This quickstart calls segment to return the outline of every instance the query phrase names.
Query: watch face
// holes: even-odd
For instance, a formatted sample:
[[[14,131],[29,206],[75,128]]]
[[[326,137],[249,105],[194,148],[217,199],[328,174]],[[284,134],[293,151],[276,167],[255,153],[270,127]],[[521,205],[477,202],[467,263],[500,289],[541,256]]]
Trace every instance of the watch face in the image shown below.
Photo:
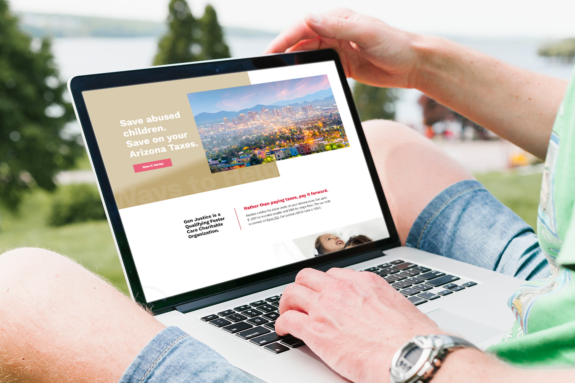
[[[399,361],[398,359],[397,367],[401,369],[406,372],[413,368],[420,358],[423,352],[423,350],[416,345],[411,343],[411,347],[407,347],[400,356]]]
[[[412,366],[415,365],[420,358],[424,350],[416,346],[415,347],[411,349],[405,354],[404,359],[408,361]]]

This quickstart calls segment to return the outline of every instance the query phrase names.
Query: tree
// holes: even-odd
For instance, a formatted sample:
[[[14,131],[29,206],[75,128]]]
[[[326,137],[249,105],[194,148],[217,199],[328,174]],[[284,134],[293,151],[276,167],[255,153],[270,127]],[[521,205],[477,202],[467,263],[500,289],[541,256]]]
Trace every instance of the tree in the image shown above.
[[[225,42],[222,29],[218,22],[216,11],[210,4],[206,5],[204,14],[200,21],[202,30],[201,41],[202,51],[204,60],[208,60],[226,58],[230,58],[230,53],[229,48]]]
[[[397,100],[397,90],[390,88],[381,88],[369,86],[362,83],[356,82],[353,88],[353,94],[360,118],[363,121],[374,119],[395,119],[395,103]]]
[[[251,157],[250,158],[250,162],[249,160],[250,165],[258,165],[262,163],[262,160],[254,154],[253,153]]]
[[[202,49],[200,43],[202,33],[200,27],[200,23],[194,18],[186,1],[184,0],[171,0],[169,4],[168,27],[168,31],[161,39],[159,43],[159,49],[153,61],[153,65],[161,65],[197,61],[202,59]]]
[[[566,62],[573,62],[575,58],[575,38],[567,38],[551,44],[548,44],[540,48],[538,51],[539,56],[554,58],[559,59]]]
[[[59,75],[54,63],[49,39],[34,40],[19,29],[17,18],[12,15],[5,0],[0,0],[0,201],[10,209],[16,210],[24,194],[34,186],[49,190],[55,190],[54,176],[63,169],[71,168],[83,150],[77,142],[77,136],[65,135],[63,131],[66,124],[74,118],[73,108],[63,98],[67,87],[58,79]]]

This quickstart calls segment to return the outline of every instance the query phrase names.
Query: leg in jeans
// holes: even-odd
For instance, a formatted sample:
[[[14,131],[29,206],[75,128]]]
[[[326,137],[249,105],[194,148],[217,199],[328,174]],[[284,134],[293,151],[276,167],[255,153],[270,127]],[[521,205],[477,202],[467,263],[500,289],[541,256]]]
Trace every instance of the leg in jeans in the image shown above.
[[[460,165],[448,156],[430,141],[403,125],[388,121],[376,120],[363,123],[368,141],[402,244],[524,279],[542,278],[549,275],[548,264],[538,245],[537,238],[532,229],[519,217],[495,198]]]
[[[0,381],[53,382],[118,382],[128,368],[129,376],[122,377],[122,382],[154,382],[215,381],[248,382],[247,378],[213,351],[175,328],[166,328],[151,315],[107,283],[69,259],[49,251],[38,249],[20,249],[0,254]]]
[[[430,141],[408,127],[395,122],[383,120],[373,120],[362,123],[378,173],[402,244],[405,245],[409,233],[414,222],[424,208],[441,192],[450,186],[464,180],[473,180],[472,175],[465,169]]]

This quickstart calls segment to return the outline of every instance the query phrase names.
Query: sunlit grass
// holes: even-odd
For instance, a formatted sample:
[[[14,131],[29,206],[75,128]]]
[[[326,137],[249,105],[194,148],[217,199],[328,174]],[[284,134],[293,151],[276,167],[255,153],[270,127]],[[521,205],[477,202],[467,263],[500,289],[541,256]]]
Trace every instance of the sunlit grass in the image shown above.
[[[50,210],[51,194],[38,190],[26,197],[18,216],[9,213],[4,210],[0,210],[0,252],[19,247],[40,247],[49,249],[74,259],[88,269],[104,277],[126,294],[128,294],[128,290],[107,221],[98,221],[67,225],[62,227],[51,227],[46,224],[47,216]]]

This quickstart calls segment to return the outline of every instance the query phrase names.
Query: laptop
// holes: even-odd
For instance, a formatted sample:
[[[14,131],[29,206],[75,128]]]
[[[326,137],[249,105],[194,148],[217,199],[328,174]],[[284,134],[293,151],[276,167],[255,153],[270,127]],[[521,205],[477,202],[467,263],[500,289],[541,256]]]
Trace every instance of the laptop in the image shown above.
[[[222,354],[225,358],[259,382],[336,382],[345,380],[329,368],[301,340],[292,336],[280,337],[274,331],[282,292],[301,269],[310,267],[322,270],[338,267],[377,273],[444,329],[466,338],[482,348],[499,341],[515,319],[505,302],[522,281],[498,273],[411,248],[402,247],[337,53],[333,49],[258,57],[212,61],[73,77],[68,86],[132,298],[148,307],[165,326],[177,326]]]

